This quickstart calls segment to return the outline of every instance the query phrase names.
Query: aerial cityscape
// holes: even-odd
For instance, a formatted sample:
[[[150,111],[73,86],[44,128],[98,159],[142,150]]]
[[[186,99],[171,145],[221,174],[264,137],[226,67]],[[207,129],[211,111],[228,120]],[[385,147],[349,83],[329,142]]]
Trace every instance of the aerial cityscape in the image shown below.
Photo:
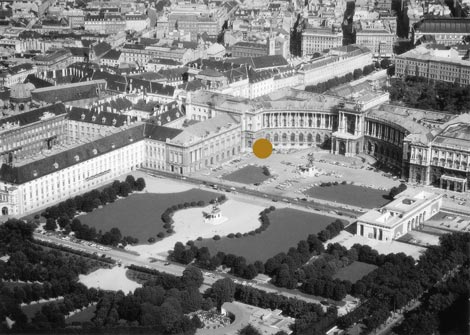
[[[75,0],[1,0],[0,13],[0,334],[314,335],[470,335],[470,27],[470,0]]]

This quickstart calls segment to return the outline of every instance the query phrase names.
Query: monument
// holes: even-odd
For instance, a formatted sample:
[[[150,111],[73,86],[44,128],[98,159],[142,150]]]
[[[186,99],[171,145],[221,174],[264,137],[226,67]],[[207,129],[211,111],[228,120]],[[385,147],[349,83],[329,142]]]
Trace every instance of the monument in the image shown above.
[[[217,225],[227,221],[227,218],[222,216],[222,213],[218,202],[216,198],[214,205],[213,203],[212,209],[210,213],[203,212],[204,222],[207,223],[214,225]]]
[[[319,174],[321,172],[315,167],[314,162],[314,156],[313,152],[312,152],[307,155],[307,161],[308,159],[307,165],[305,165],[299,166],[299,173],[303,176],[314,176]]]

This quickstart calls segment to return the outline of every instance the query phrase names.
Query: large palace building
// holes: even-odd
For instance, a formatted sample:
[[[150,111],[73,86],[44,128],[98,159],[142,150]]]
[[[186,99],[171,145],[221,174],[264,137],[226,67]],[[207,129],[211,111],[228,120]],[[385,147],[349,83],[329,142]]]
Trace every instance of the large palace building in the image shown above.
[[[374,88],[371,83],[365,82],[360,85],[367,94],[359,94],[360,98],[355,98],[351,88],[345,87],[330,93],[335,95],[323,95],[292,89],[283,89],[256,99],[247,99],[208,92],[200,92],[188,97],[186,104],[187,118],[193,120],[205,120],[220,114],[237,115],[241,121],[241,142],[242,151],[249,150],[257,138],[268,138],[276,149],[318,146],[329,149],[331,153],[348,156],[369,155],[401,172],[402,177],[413,183],[429,185],[462,192],[466,191],[469,178],[468,167],[470,163],[470,116],[466,114],[458,116],[445,113],[415,109],[387,104],[388,94]]]
[[[189,94],[181,102],[181,118],[185,118],[185,126],[180,122],[169,127],[161,126],[157,123],[139,122],[97,111],[90,114],[91,118],[83,113],[76,117],[75,108],[66,107],[62,104],[52,104],[4,118],[0,133],[5,142],[0,153],[3,163],[0,170],[0,208],[3,215],[20,215],[37,211],[62,199],[82,193],[109,182],[118,176],[141,167],[181,174],[187,174],[220,164],[250,150],[256,138],[268,138],[276,150],[319,146],[335,154],[348,156],[365,155],[373,156],[376,160],[401,172],[401,176],[411,182],[463,192],[467,191],[469,178],[470,150],[470,114],[454,115],[396,106],[388,104],[388,93],[381,92],[373,82],[365,81],[354,86],[344,85],[325,94],[319,94],[287,88],[254,99],[250,99],[206,91]],[[86,131],[97,123],[101,126],[97,132]],[[77,131],[88,135],[75,136]]]

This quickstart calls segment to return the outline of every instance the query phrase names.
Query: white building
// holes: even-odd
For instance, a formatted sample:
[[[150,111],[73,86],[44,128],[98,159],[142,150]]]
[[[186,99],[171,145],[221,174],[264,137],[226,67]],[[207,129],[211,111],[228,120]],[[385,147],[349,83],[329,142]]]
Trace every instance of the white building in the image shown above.
[[[85,143],[76,142],[67,148],[60,147],[56,149],[45,151],[22,161],[14,165],[3,165],[0,172],[0,190],[2,201],[2,214],[18,215],[36,210],[70,197],[87,191],[141,166],[144,161],[143,125],[139,125],[94,141]]]
[[[391,241],[401,236],[414,229],[422,227],[424,222],[439,212],[442,205],[442,196],[434,193],[423,191],[418,192],[412,190],[406,191],[396,196],[394,201],[378,209],[374,209],[359,217],[357,221],[357,230],[356,234],[381,241]]]
[[[367,65],[372,64],[372,54],[369,49],[355,45],[348,45],[330,50],[328,56],[318,58],[313,60],[311,63],[303,65],[299,71],[299,75],[303,76],[303,85],[315,85],[326,81],[335,77],[340,77],[352,72],[356,69],[362,69]]]
[[[150,19],[147,15],[139,13],[129,13],[125,15],[126,29],[127,30],[131,30],[139,32],[143,31],[149,28],[150,26]]]

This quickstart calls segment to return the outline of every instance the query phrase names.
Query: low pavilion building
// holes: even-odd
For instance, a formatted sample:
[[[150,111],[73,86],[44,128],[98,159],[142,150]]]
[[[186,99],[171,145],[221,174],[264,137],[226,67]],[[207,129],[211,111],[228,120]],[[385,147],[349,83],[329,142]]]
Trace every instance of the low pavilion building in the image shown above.
[[[358,218],[356,234],[381,241],[391,241],[401,236],[414,229],[421,228],[424,224],[424,222],[439,212],[442,205],[442,195],[437,194],[430,192],[409,190],[398,194],[393,201],[380,208],[371,210]]]

